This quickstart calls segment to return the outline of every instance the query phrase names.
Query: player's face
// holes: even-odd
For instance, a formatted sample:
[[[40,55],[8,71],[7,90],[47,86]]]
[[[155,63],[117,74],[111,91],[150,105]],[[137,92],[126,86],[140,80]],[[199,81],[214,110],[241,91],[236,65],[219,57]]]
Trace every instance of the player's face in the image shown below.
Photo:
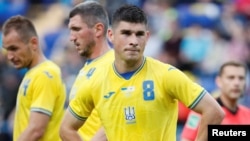
[[[3,48],[5,48],[6,52],[7,58],[14,66],[15,68],[19,69],[23,68],[27,68],[31,65],[32,61],[33,55],[31,48],[32,44],[31,46],[30,40],[28,43],[24,43],[20,38],[18,34],[13,29],[10,33],[5,36],[3,36]]]
[[[114,49],[116,52],[116,58],[119,59],[126,61],[126,62],[135,61],[141,60],[145,47],[147,41],[149,36],[149,32],[144,24],[133,23],[125,22],[121,21],[123,22],[118,23],[118,25],[111,30],[108,31],[108,35],[111,42],[113,43]]]
[[[218,78],[218,86],[221,90],[224,95],[231,99],[236,99],[240,98],[240,97],[243,93],[245,88],[246,82],[246,78],[245,69],[242,67],[230,66],[226,66],[223,71],[223,72],[222,76]]]
[[[95,45],[94,36],[94,32],[93,28],[89,28],[87,25],[82,19],[80,15],[75,15],[74,17],[70,18],[69,24],[68,26],[70,30],[70,42],[71,40],[74,44],[76,49],[81,56],[89,58],[91,56],[93,48]]]

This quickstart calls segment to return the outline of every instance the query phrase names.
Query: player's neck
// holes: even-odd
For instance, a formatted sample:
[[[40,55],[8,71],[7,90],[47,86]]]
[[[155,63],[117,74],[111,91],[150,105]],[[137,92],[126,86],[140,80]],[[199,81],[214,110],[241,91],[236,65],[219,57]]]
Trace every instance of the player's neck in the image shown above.
[[[94,47],[93,53],[92,53],[90,58],[88,59],[94,59],[100,56],[101,56],[111,49],[111,48],[106,41],[101,42],[98,44],[97,42],[95,48]]]
[[[222,95],[221,94],[220,98],[222,102],[225,107],[232,111],[236,111],[238,106],[238,100],[236,99],[231,99],[226,96]]]
[[[31,69],[40,64],[46,60],[47,60],[45,56],[41,53],[37,53],[39,54],[34,54],[34,57],[31,63],[28,68],[29,69]]]
[[[121,74],[134,71],[139,70],[137,69],[141,68],[145,61],[145,57],[142,57],[140,60],[136,61],[125,61],[121,59],[118,59],[116,58],[114,63],[116,71],[120,74]]]

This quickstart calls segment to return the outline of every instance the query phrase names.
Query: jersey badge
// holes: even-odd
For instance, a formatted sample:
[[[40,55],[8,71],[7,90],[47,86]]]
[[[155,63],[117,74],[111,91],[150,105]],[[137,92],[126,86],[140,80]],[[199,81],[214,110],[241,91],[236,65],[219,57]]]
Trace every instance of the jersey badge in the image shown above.
[[[86,77],[89,79],[91,77],[96,69],[97,68],[92,68],[87,72]]]
[[[22,86],[23,88],[23,95],[26,96],[28,87],[30,82],[30,79],[25,79]]]
[[[131,124],[136,123],[135,108],[136,107],[129,106],[127,107],[125,107],[124,110],[125,119],[127,124]]]
[[[131,95],[131,94],[135,89],[135,87],[133,86],[127,86],[129,87],[125,87],[121,88],[121,91],[126,95],[124,96],[128,96],[127,97]]]

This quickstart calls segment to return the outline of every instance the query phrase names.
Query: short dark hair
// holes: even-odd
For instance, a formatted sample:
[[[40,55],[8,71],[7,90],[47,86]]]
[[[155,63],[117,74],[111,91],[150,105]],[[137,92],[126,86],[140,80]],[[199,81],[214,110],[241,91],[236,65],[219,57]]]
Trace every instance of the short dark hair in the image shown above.
[[[34,36],[36,37],[38,36],[35,28],[33,24],[29,19],[25,17],[20,15],[10,17],[7,21],[4,22],[2,30],[4,36],[5,35],[6,35],[13,30],[14,30],[19,34],[20,38],[23,42],[28,42],[30,38]]]
[[[106,11],[103,6],[99,3],[95,1],[85,1],[87,2],[83,2],[77,5],[71,10],[69,14],[69,18],[71,18],[76,15],[80,15],[82,19],[87,25],[87,26],[91,28],[92,27],[96,24],[98,23],[102,23],[104,25],[105,29],[105,34],[106,34],[109,24],[109,20],[108,15]]]
[[[128,4],[122,6],[116,10],[112,17],[112,26],[115,27],[119,22],[123,21],[133,23],[142,23],[146,25],[146,27],[148,23],[146,14],[145,13],[142,9],[134,5]]]
[[[237,61],[229,61],[225,63],[220,67],[218,74],[218,76],[221,76],[223,73],[224,68],[228,67],[226,66],[231,66],[240,67],[244,68],[246,74],[248,72],[248,68],[247,67],[244,63]]]

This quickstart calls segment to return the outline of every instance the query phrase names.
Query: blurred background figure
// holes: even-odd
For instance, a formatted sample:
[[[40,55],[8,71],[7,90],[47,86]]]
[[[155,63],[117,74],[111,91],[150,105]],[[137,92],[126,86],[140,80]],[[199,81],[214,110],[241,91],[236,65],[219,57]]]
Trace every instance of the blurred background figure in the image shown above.
[[[246,65],[239,62],[234,61],[230,61],[225,63],[219,68],[218,74],[215,80],[216,83],[219,89],[213,93],[213,95],[216,99],[217,101],[223,109],[225,113],[225,116],[221,124],[250,124],[250,108],[247,107],[239,103],[240,97],[244,96],[246,83],[246,77],[248,73]],[[197,133],[201,119],[200,115],[196,113],[193,111],[191,111],[186,122],[181,135],[181,141],[195,141]]]

